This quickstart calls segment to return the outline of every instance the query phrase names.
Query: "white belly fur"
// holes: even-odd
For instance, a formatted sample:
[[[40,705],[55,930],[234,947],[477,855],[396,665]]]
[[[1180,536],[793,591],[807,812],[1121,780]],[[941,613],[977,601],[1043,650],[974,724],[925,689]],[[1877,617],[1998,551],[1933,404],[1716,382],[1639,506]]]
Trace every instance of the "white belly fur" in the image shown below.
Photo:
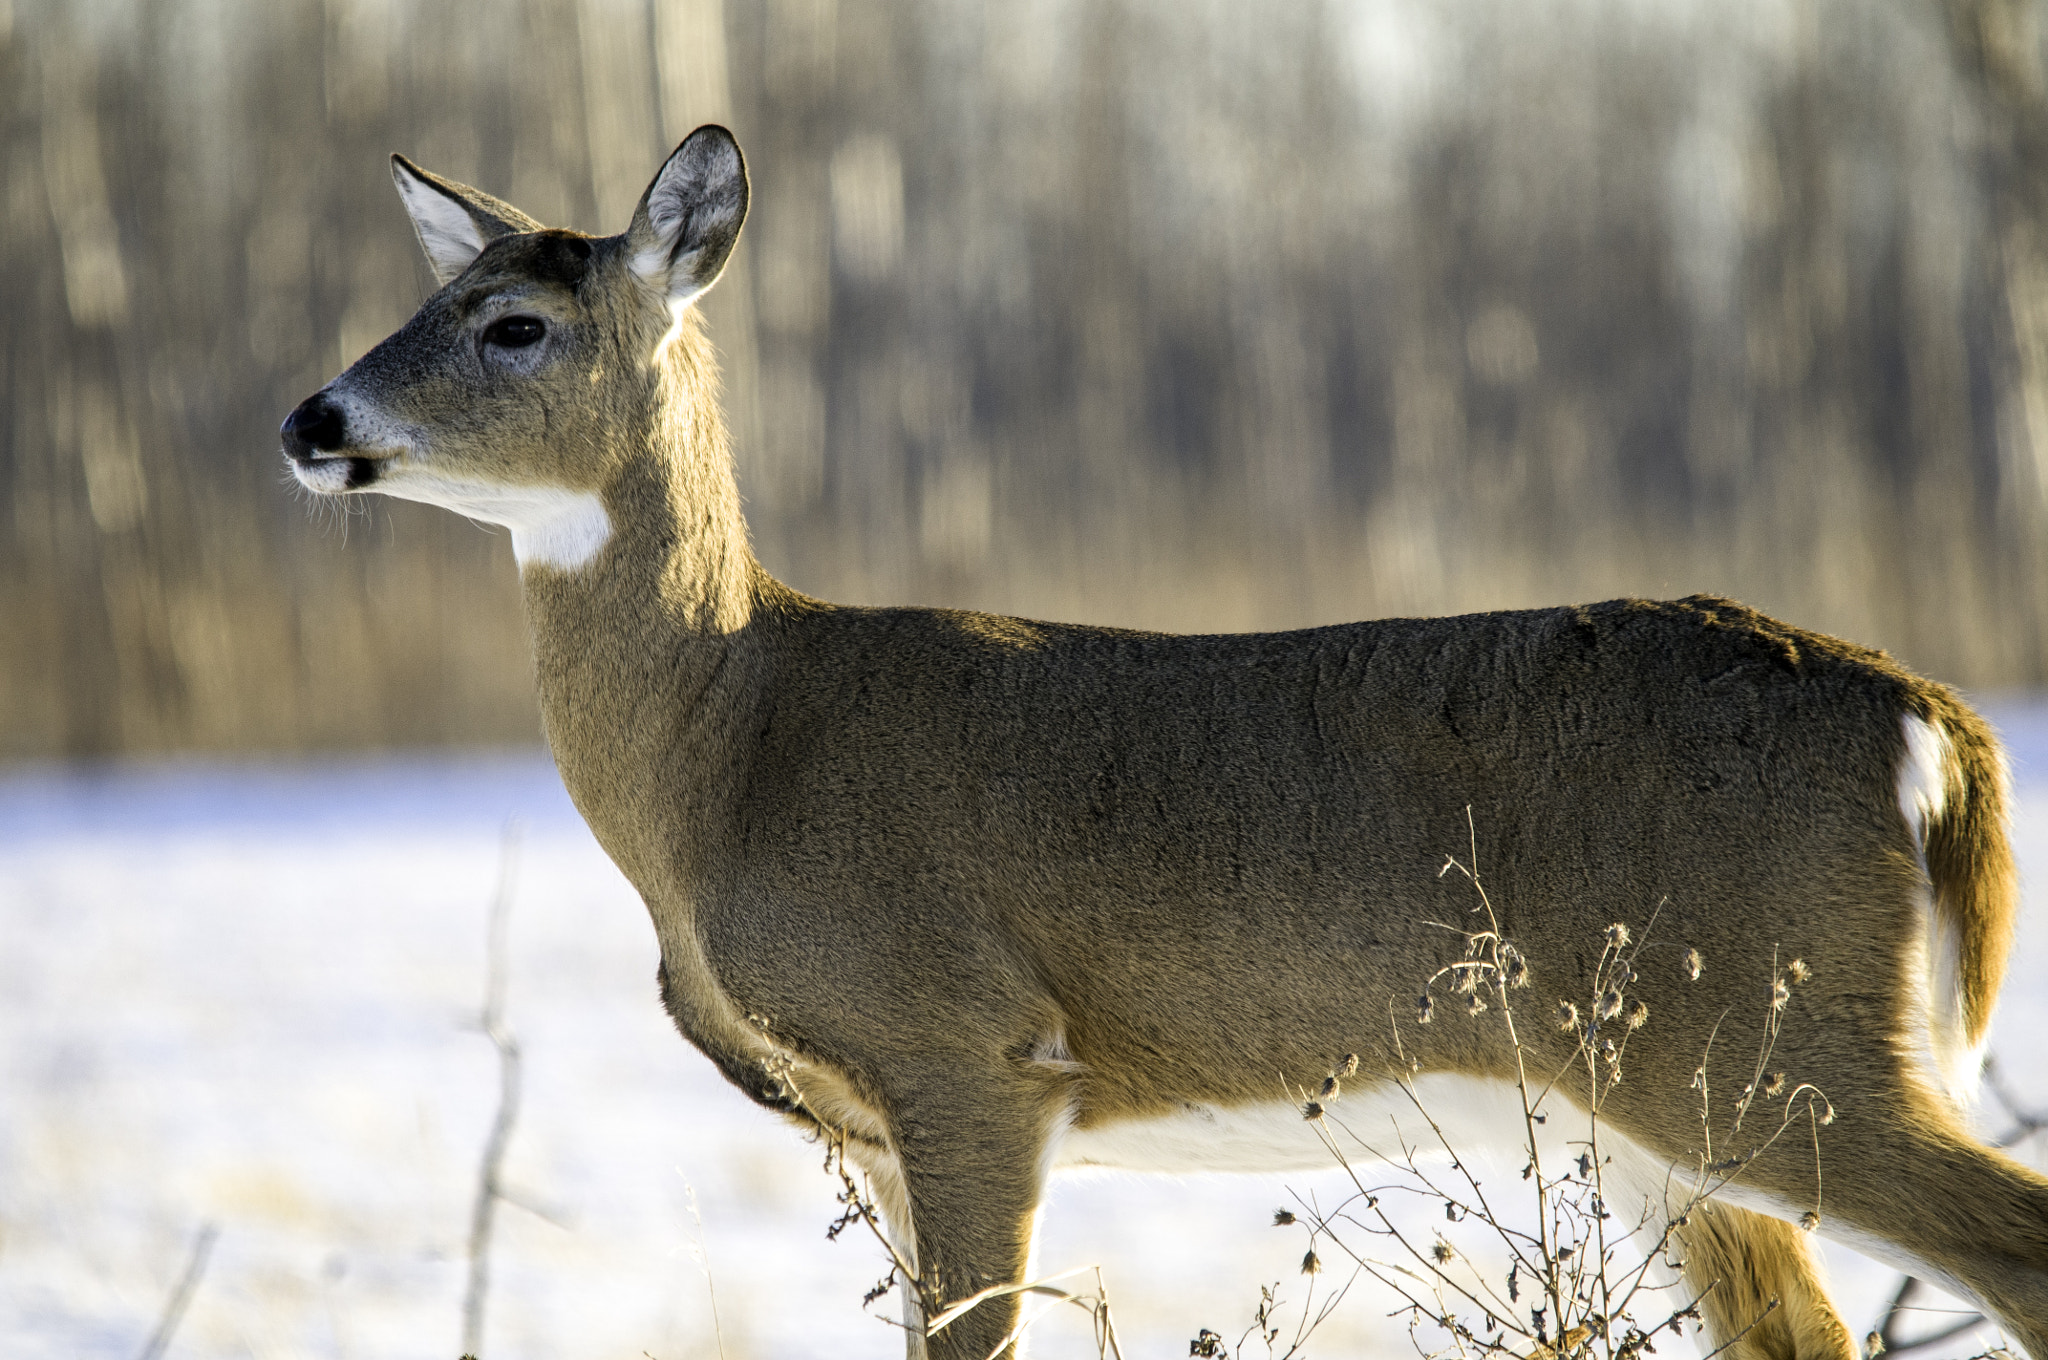
[[[1512,1176],[1524,1165],[1529,1143],[1517,1089],[1511,1082],[1435,1073],[1413,1079],[1409,1094],[1392,1081],[1347,1084],[1344,1095],[1328,1104],[1324,1128],[1336,1145],[1335,1152],[1293,1101],[1234,1107],[1190,1105],[1173,1114],[1057,1133],[1048,1160],[1058,1169],[1110,1168],[1158,1173],[1303,1172],[1330,1170],[1338,1165],[1337,1151],[1363,1172],[1374,1162],[1443,1163],[1452,1157],[1486,1162]],[[1673,1163],[1604,1122],[1597,1131],[1605,1165],[1604,1192],[1622,1227],[1651,1244],[1662,1232],[1666,1217],[1680,1212],[1695,1183],[1696,1167]],[[1586,1148],[1591,1128],[1585,1113],[1554,1095],[1541,1108],[1547,1119],[1535,1129],[1536,1150],[1549,1177],[1560,1176]],[[1864,1234],[1828,1214],[1823,1202],[1820,1233],[1869,1256],[1968,1296],[1962,1286],[1896,1245]],[[1737,1180],[1716,1190],[1715,1199],[1790,1222],[1811,1207],[1754,1189]]]
[[[1304,1119],[1299,1101],[1279,1101],[1236,1107],[1190,1104],[1169,1115],[1066,1130],[1058,1137],[1052,1161],[1055,1167],[1104,1167],[1170,1173],[1311,1171],[1332,1168],[1337,1162],[1316,1125]],[[1513,1083],[1451,1074],[1430,1074],[1415,1078],[1407,1091],[1392,1081],[1347,1083],[1344,1094],[1327,1104],[1326,1129],[1350,1159],[1399,1160],[1409,1148],[1419,1157],[1443,1157],[1445,1141],[1461,1155],[1516,1154],[1526,1143],[1520,1098]],[[1585,1118],[1553,1095],[1544,1108],[1549,1117],[1538,1127],[1539,1143],[1561,1150],[1570,1137],[1585,1139]],[[1603,1142],[1619,1135],[1603,1128]],[[1444,1136],[1441,1141],[1431,1127],[1432,1118]]]
[[[1304,1119],[1300,1103],[1278,1100],[1251,1106],[1190,1105],[1170,1115],[1060,1131],[1048,1158],[1052,1168],[1110,1168],[1161,1173],[1332,1171],[1343,1160],[1364,1172],[1374,1163],[1444,1164],[1453,1158],[1489,1164],[1497,1173],[1512,1176],[1527,1162],[1530,1138],[1517,1088],[1510,1082],[1451,1074],[1432,1074],[1414,1078],[1406,1091],[1393,1081],[1347,1083],[1342,1096],[1327,1103],[1322,1127]],[[1678,1212],[1693,1182],[1694,1167],[1675,1165],[1604,1122],[1596,1130],[1603,1161],[1604,1195],[1626,1230],[1660,1234],[1668,1215]],[[1547,1177],[1562,1176],[1585,1150],[1594,1131],[1585,1113],[1554,1094],[1542,1105],[1543,1122],[1534,1127],[1535,1148]]]

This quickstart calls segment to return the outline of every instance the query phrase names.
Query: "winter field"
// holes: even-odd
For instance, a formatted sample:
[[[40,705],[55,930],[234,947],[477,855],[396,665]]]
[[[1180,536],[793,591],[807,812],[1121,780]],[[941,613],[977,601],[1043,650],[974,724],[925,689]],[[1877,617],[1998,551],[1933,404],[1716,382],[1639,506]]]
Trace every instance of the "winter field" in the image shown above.
[[[168,1355],[180,1357],[455,1359],[479,1158],[498,1103],[498,1057],[480,1027],[486,930],[508,818],[524,825],[511,884],[508,1018],[523,1050],[524,1095],[505,1168],[514,1198],[497,1216],[488,1307],[487,1360],[900,1355],[894,1296],[863,1312],[860,1298],[884,1270],[878,1247],[857,1228],[825,1240],[838,1208],[817,1147],[741,1098],[673,1032],[655,996],[655,942],[640,903],[581,826],[544,756],[26,770],[0,776],[0,1355],[16,1360],[142,1356],[207,1224],[218,1230]],[[1302,1236],[1269,1225],[1292,1192],[1333,1194],[1337,1179],[1089,1177],[1057,1181],[1045,1219],[1040,1270],[1101,1263],[1128,1356],[1180,1356],[1201,1326],[1237,1341],[1265,1282],[1300,1300]],[[2012,744],[2019,787],[2015,828],[2031,906],[1999,1022],[1996,1052],[2014,1091],[2048,1104],[2048,707],[2009,705],[1993,710]],[[1317,1335],[1312,1354],[1411,1354],[1387,1297],[1359,1287]],[[1859,1334],[1874,1324],[1898,1277],[1831,1245],[1836,1290]],[[1032,1348],[1041,1357],[1094,1354],[1085,1319],[1069,1309],[1039,1325]],[[1965,1356],[1996,1339],[1986,1330],[1928,1354]],[[2009,1122],[1987,1101],[1986,1127]]]

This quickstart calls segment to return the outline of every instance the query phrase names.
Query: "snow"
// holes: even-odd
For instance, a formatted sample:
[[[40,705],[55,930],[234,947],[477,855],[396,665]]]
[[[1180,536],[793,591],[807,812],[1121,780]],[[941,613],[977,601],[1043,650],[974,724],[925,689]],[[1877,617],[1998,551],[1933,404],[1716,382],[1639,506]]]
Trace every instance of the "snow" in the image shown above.
[[[899,1356],[893,1296],[863,1313],[859,1299],[884,1270],[879,1249],[857,1229],[825,1240],[838,1208],[817,1147],[737,1095],[671,1029],[654,992],[654,936],[637,899],[582,826],[543,755],[509,755],[23,769],[0,775],[0,1353],[23,1360],[129,1357],[142,1352],[204,1224],[220,1231],[169,1355],[176,1357],[455,1357],[477,1160],[497,1104],[497,1057],[480,1027],[485,929],[508,818],[522,825],[513,885],[508,1016],[523,1049],[525,1095],[505,1169],[520,1205],[501,1206],[493,1245],[488,1357]],[[1055,1183],[1038,1258],[1041,1271],[1101,1263],[1129,1355],[1180,1354],[1200,1326],[1239,1336],[1265,1282],[1299,1300],[1302,1235],[1269,1224],[1292,1190],[1331,1196],[1336,1178],[1093,1176]],[[2014,827],[2033,901],[1999,1029],[2023,1039],[2048,1025],[2048,927],[2035,884],[2048,880],[2048,707],[2007,704],[1994,711],[2013,744],[2020,794]],[[1316,1353],[1410,1354],[1384,1299],[1359,1292],[1317,1336]],[[1837,1292],[1859,1332],[1873,1323],[1897,1276],[1830,1246]],[[1040,1356],[1093,1354],[1085,1318],[1070,1310],[1043,1323],[1033,1347]],[[2048,1053],[2019,1041],[1996,1050],[2021,1092],[2048,1094]],[[1933,1354],[1967,1355],[1968,1338]]]

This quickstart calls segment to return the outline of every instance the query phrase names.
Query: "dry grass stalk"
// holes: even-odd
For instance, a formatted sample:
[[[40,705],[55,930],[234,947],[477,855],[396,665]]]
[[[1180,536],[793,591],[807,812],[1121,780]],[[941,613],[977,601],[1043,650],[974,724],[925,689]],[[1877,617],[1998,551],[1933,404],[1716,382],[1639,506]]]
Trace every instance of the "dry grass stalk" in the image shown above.
[[[514,888],[521,827],[516,819],[507,822],[502,838],[499,876],[488,922],[486,995],[480,1025],[499,1053],[500,1102],[482,1154],[468,1242],[469,1276],[464,1298],[462,1347],[466,1355],[481,1355],[489,1277],[489,1257],[496,1204],[507,1196],[502,1179],[502,1165],[516,1120],[521,1092],[521,1072],[519,1046],[504,1017],[508,969],[506,957],[509,912]]]
[[[1707,1291],[1672,1301],[1658,1297],[1677,1286],[1658,1279],[1690,1218],[1801,1120],[1811,1133],[1815,1194],[1802,1226],[1818,1226],[1820,1206],[1820,1128],[1834,1120],[1834,1109],[1819,1088],[1767,1072],[1790,988],[1812,974],[1799,959],[1780,969],[1774,950],[1765,1031],[1752,1073],[1717,1143],[1709,1068],[1711,1034],[1694,1077],[1702,1139],[1690,1182],[1668,1184],[1662,1209],[1648,1202],[1632,1222],[1609,1199],[1606,1179],[1611,1157],[1601,1146],[1603,1104],[1623,1079],[1629,1039],[1651,1021],[1651,1008],[1635,992],[1662,902],[1638,931],[1619,921],[1605,929],[1587,998],[1556,1003],[1556,1025],[1575,1037],[1572,1055],[1557,1071],[1531,1071],[1516,994],[1532,981],[1526,958],[1505,935],[1481,874],[1468,811],[1468,856],[1447,856],[1439,875],[1457,871],[1471,882],[1482,929],[1443,925],[1465,937],[1464,957],[1428,977],[1416,1004],[1416,1023],[1432,1022],[1434,989],[1446,985],[1474,1017],[1490,1014],[1506,1031],[1521,1108],[1523,1168],[1535,1227],[1523,1228],[1500,1212],[1454,1142],[1423,1103],[1411,1079],[1418,1064],[1391,1074],[1430,1133],[1426,1145],[1377,1146],[1340,1118],[1337,1068],[1319,1091],[1291,1090],[1353,1188],[1334,1208],[1297,1196],[1297,1209],[1277,1212],[1275,1224],[1302,1226],[1310,1237],[1303,1272],[1310,1284],[1293,1337],[1283,1345],[1276,1288],[1263,1289],[1254,1322],[1234,1348],[1206,1328],[1191,1342],[1190,1355],[1242,1358],[1255,1335],[1273,1360],[1292,1360],[1335,1306],[1335,1298],[1316,1305],[1315,1288],[1326,1254],[1349,1260],[1354,1271],[1394,1291],[1419,1354],[1472,1360],[1640,1360],[1660,1336],[1702,1326]],[[1498,1283],[1458,1263],[1472,1258],[1441,1230],[1424,1237],[1389,1212],[1388,1195],[1416,1196],[1441,1205],[1448,1223],[1472,1225],[1491,1246],[1506,1248],[1510,1268]],[[1548,1165],[1540,1130],[1564,1105],[1585,1118],[1587,1133],[1563,1168]],[[1783,1102],[1774,1126],[1740,1143],[1741,1125],[1759,1098]],[[1737,1347],[1779,1304],[1771,1298],[1705,1360]],[[1360,1177],[1354,1152],[1396,1169],[1398,1182],[1369,1185]],[[1632,1264],[1619,1253],[1625,1237],[1646,1243],[1642,1261]],[[1681,971],[1696,981],[1704,966],[1696,950],[1686,950]],[[1354,1245],[1361,1232],[1386,1244],[1378,1255]],[[1450,1178],[1430,1166],[1447,1158]]]

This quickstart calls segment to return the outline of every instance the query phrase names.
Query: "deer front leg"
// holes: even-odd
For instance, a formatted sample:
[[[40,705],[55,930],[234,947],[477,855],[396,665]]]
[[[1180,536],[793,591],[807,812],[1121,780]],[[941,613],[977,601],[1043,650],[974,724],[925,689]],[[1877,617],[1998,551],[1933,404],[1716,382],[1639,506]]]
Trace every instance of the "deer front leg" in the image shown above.
[[[914,1242],[917,1279],[907,1317],[913,1328],[909,1355],[937,1360],[986,1360],[1017,1355],[1017,1344],[1006,1341],[1017,1323],[1022,1299],[1013,1293],[984,1300],[920,1344],[918,1332],[941,1311],[992,1286],[1023,1283],[1045,1176],[1045,1151],[1067,1104],[1063,1086],[1040,1076],[938,1072],[890,1111],[896,1166],[909,1223],[907,1236]]]

